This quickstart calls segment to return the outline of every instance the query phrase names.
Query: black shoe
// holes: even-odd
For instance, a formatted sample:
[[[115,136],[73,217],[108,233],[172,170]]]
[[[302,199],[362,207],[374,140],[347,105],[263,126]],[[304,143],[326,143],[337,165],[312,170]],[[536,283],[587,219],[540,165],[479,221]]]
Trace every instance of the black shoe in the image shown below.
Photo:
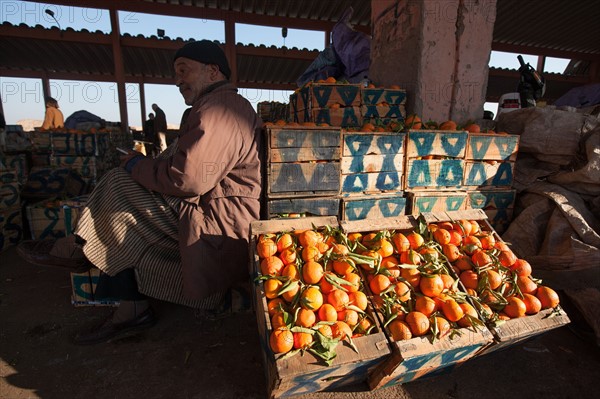
[[[17,252],[23,259],[32,264],[40,266],[48,266],[65,270],[77,273],[82,273],[87,271],[93,266],[84,255],[80,245],[75,244],[73,240],[69,238],[63,238],[61,239],[29,240],[20,242],[17,248]]]
[[[156,318],[151,308],[148,308],[135,318],[125,322],[119,323],[113,323],[110,316],[106,321],[89,332],[77,334],[73,339],[73,343],[79,345],[91,345],[104,342],[108,342],[133,335],[137,332],[150,328],[156,324]]]

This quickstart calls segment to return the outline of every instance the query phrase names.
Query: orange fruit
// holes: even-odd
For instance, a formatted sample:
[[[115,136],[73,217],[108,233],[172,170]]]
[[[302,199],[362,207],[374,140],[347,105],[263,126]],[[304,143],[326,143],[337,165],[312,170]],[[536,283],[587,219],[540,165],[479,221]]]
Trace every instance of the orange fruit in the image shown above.
[[[361,291],[355,291],[357,292],[353,292],[349,293],[349,304],[355,306],[364,311],[367,308],[368,304],[368,299],[365,293]]]
[[[449,321],[456,322],[461,319],[464,315],[464,311],[460,306],[455,300],[450,298],[445,301],[442,306],[442,311],[444,315]]]
[[[283,284],[280,280],[274,278],[270,278],[270,279],[265,280],[263,284],[263,288],[265,293],[265,296],[270,299],[276,298],[279,294],[279,290],[280,290]]]
[[[277,245],[277,252],[281,252],[285,249],[292,247],[294,243],[293,240],[292,236],[288,233],[284,233],[278,238],[276,243]]]
[[[349,326],[353,327],[357,325],[359,320],[359,315],[357,311],[350,309],[345,309],[337,313],[337,320],[343,321],[347,323]]]
[[[435,297],[439,295],[443,291],[444,283],[440,275],[436,274],[432,275],[423,275],[420,280],[419,287],[422,293],[427,296],[431,297]]]
[[[396,256],[392,255],[393,256],[388,256],[384,258],[382,258],[381,263],[381,267],[382,267],[389,270],[395,267],[399,264],[399,261]]]
[[[316,311],[322,306],[323,302],[323,296],[319,289],[313,286],[310,286],[303,291],[301,295],[300,303],[300,307]]]
[[[444,245],[450,243],[451,237],[450,233],[447,229],[439,228],[433,232],[433,238],[440,244]]]
[[[479,250],[474,253],[471,257],[472,262],[477,266],[479,267],[483,267],[488,265],[492,263],[492,259],[490,255],[488,253],[483,250]]]
[[[408,325],[410,329],[413,336],[420,336],[425,335],[428,331],[430,327],[430,322],[427,316],[420,312],[416,311],[412,311],[407,314],[405,318],[405,321]]]
[[[342,340],[353,337],[352,336],[352,330],[348,324],[343,321],[338,320],[331,326],[334,339],[335,338]]]
[[[447,257],[448,261],[453,262],[460,258],[462,254],[461,253],[458,247],[454,244],[448,243],[450,244],[446,244],[442,245],[442,250],[444,255]]]
[[[400,262],[404,264],[415,265],[419,265],[421,262],[422,258],[418,252],[412,249],[400,253]]]
[[[382,258],[390,256],[394,253],[394,248],[391,242],[385,239],[380,239],[382,240],[379,240],[377,245],[378,247],[377,251],[381,256]]]
[[[314,312],[314,311],[304,308],[300,308],[297,314],[295,324],[298,326],[309,328],[313,326],[316,322],[316,316]]]
[[[441,279],[442,278],[444,286],[444,289],[450,290],[452,287],[455,281],[453,277],[447,274],[440,274]]]
[[[462,245],[463,239],[462,233],[456,230],[451,230],[450,233],[451,236],[450,243],[451,244],[458,246]]]
[[[412,334],[409,325],[404,321],[396,319],[391,322],[387,326],[394,341],[398,341],[407,340],[412,338]]]
[[[269,256],[262,259],[260,264],[261,274],[264,275],[268,275],[275,276],[280,275],[284,267],[284,263],[279,257],[275,256]]]
[[[461,234],[461,236],[465,237],[470,235],[471,231],[471,224],[468,220],[464,219],[462,219],[452,223],[453,227],[453,229]]]
[[[336,83],[337,81],[335,77],[331,76],[330,76],[325,79],[325,83]]]
[[[300,274],[298,268],[295,264],[291,263],[292,264],[287,264],[283,269],[281,273],[282,276],[286,276],[287,277],[291,280],[297,280],[300,278]]]
[[[482,245],[482,248],[485,250],[493,249],[495,245],[496,241],[495,238],[492,233],[488,232],[478,237]]]
[[[288,287],[286,287],[285,291],[280,294],[280,295],[283,299],[289,303],[292,303],[296,297],[296,296],[300,290],[300,285],[298,281],[294,280],[290,282]]]
[[[279,327],[271,332],[269,340],[270,346],[272,351],[277,354],[280,353],[286,353],[290,351],[293,347],[294,343],[294,336],[292,332],[288,329],[284,327]]]
[[[498,259],[501,265],[505,267],[509,268],[516,262],[517,258],[513,252],[509,249],[510,250],[501,250],[498,256]]]
[[[555,308],[560,302],[558,294],[552,289],[546,286],[539,286],[535,296],[540,300],[542,309]]]
[[[298,239],[302,247],[314,246],[318,243],[320,239],[319,235],[316,231],[312,230],[306,230],[298,234]]]
[[[461,273],[459,277],[459,278],[465,287],[465,288],[469,288],[475,290],[477,289],[479,279],[478,275],[475,271],[471,270],[466,270],[462,272]]]
[[[396,292],[397,298],[401,301],[405,302],[411,299],[411,290],[409,286],[405,283],[401,281],[395,282],[394,289],[395,294]]]
[[[373,294],[379,294],[388,288],[391,284],[391,283],[390,279],[386,276],[382,274],[378,274],[373,277],[373,279],[369,282],[369,286]]]
[[[320,284],[318,284],[323,294],[327,294],[336,289],[337,289],[334,285],[330,283],[328,279],[330,278],[337,277],[334,272],[329,271],[325,271],[323,277],[319,283]]]
[[[410,243],[406,236],[404,234],[400,233],[395,233],[392,237],[392,242],[394,246],[396,254],[397,253],[398,253],[406,251],[410,248]]]
[[[353,232],[355,233],[348,233],[347,237],[350,242],[360,242],[362,238],[362,234],[358,232]]]
[[[344,310],[347,305],[349,304],[350,300],[349,295],[345,291],[339,290],[335,290],[327,294],[327,303],[331,304],[337,312]]]
[[[436,311],[438,310],[438,305],[436,301],[431,298],[427,296],[418,296],[415,302],[415,310],[424,314],[428,317],[432,315]]]
[[[318,248],[315,246],[307,246],[302,249],[301,255],[302,259],[306,262],[311,261],[316,261],[320,259],[322,255]]]
[[[440,124],[438,128],[440,130],[455,130],[457,129],[457,125],[456,122],[452,121],[451,119]]]
[[[269,315],[272,316],[276,313],[283,311],[281,310],[285,310],[286,306],[285,302],[280,298],[272,298],[274,299],[270,299],[267,303],[267,307]]]
[[[302,275],[303,279],[306,284],[318,284],[324,275],[324,271],[322,266],[320,263],[313,261],[307,261],[302,268]]]
[[[442,317],[436,316],[434,319],[435,322],[437,327],[437,338],[441,338],[448,334],[451,328],[450,323],[446,319]]]
[[[405,119],[405,125],[407,129],[421,129],[422,125],[422,121],[420,117],[415,114],[409,114]]]
[[[261,236],[257,244],[257,253],[260,259],[275,255],[277,252],[277,246],[274,240],[265,236]]]
[[[477,124],[471,123],[473,124],[468,124],[465,128],[465,130],[471,133],[479,133],[480,131],[480,126]]]
[[[297,257],[297,253],[294,249],[290,247],[291,248],[285,248],[279,255],[279,257],[285,265],[289,265],[294,263],[295,262]]]
[[[528,293],[536,296],[536,292],[538,288],[537,284],[528,276],[518,276],[517,279],[517,285],[522,293]]]
[[[460,270],[462,271],[467,270],[471,270],[472,268],[472,264],[469,256],[463,255],[462,254],[459,258],[454,261],[454,266],[455,266]]]
[[[313,335],[309,333],[301,332],[294,332],[293,335],[293,348],[296,349],[305,349],[309,347],[310,347],[313,342]]]
[[[513,264],[510,268],[511,270],[519,276],[525,277],[526,276],[530,276],[532,272],[532,268],[529,262],[523,259],[518,258]]]
[[[347,246],[343,244],[336,243],[332,243],[331,247],[332,249],[332,253],[337,255],[344,256],[348,254],[349,252],[349,250]]]
[[[332,327],[326,324],[323,324],[319,326],[317,330],[323,335],[326,337],[331,338],[333,337]]]
[[[419,270],[415,268],[402,268],[401,271],[401,277],[407,282],[414,288],[418,287],[420,283],[421,278],[421,274]]]
[[[340,275],[344,275],[352,272],[355,270],[353,265],[346,259],[340,259],[332,261],[332,265],[333,269],[336,273]]]
[[[319,320],[324,321],[336,321],[337,319],[337,312],[335,308],[330,304],[329,303],[325,303],[319,308],[318,312]]]
[[[525,303],[526,309],[526,314],[531,315],[536,314],[542,309],[542,305],[540,300],[535,296],[530,294],[525,293],[524,295],[523,293],[523,302]],[[538,287],[538,291],[539,293],[539,289]]]
[[[486,271],[489,287],[490,289],[495,290],[501,286],[502,282],[502,278],[500,274],[494,270],[488,270]]]
[[[464,314],[462,318],[457,322],[459,326],[465,328],[465,327],[469,327],[473,326],[471,320],[466,316],[470,316],[474,318],[478,318],[478,315],[474,307],[470,305],[471,304],[464,302],[466,303],[463,303],[459,304],[462,309]]]
[[[411,249],[416,250],[424,244],[424,238],[418,233],[413,231],[406,237],[409,241]]]
[[[525,316],[526,312],[526,306],[524,302],[519,298],[514,296],[510,296],[512,297],[507,298],[508,304],[503,308],[503,312],[510,318],[516,318]]]

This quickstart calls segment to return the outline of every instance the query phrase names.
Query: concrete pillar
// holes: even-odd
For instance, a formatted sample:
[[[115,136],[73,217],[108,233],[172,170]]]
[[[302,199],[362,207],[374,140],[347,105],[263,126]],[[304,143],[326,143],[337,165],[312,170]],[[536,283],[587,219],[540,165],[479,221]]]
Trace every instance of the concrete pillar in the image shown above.
[[[376,84],[386,86],[395,84],[407,89],[407,113],[416,113],[426,120],[431,119],[440,123],[451,118],[459,124],[482,117],[487,87],[488,67],[496,9],[496,0],[371,0],[373,35],[371,46],[371,62],[369,77]]]

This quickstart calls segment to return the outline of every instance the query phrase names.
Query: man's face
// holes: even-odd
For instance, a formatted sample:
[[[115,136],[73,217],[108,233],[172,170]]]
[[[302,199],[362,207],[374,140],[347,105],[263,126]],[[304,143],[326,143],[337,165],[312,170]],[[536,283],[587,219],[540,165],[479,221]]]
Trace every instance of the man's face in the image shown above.
[[[176,85],[185,101],[186,105],[193,105],[205,88],[214,82],[219,68],[213,65],[204,64],[184,57],[180,57],[175,60],[174,65],[176,81]]]

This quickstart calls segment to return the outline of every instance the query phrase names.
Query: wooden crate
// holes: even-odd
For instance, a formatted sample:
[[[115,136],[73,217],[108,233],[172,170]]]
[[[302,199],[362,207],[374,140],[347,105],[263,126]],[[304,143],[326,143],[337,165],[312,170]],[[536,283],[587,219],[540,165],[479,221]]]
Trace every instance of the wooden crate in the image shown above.
[[[78,307],[83,306],[118,306],[120,300],[116,299],[100,299],[96,297],[96,289],[100,275],[100,270],[96,268],[93,268],[88,271],[83,273],[70,273],[71,277],[71,288],[72,286],[71,302],[73,305]]]
[[[78,132],[57,132],[51,132],[52,150],[55,155],[95,156],[104,154],[108,148],[110,139],[110,134],[107,132],[97,132],[99,133],[76,131]]]
[[[340,145],[341,133],[339,129],[331,128],[268,128],[267,133],[267,161],[266,194],[268,198],[279,197],[297,197],[317,194],[324,195],[338,195],[340,185]]]
[[[299,89],[290,96],[290,102],[295,110],[299,111],[307,109],[328,108],[332,105],[337,104],[343,107],[347,107],[360,106],[361,102],[361,85],[357,84],[318,83],[310,83]]]
[[[403,191],[404,147],[405,133],[399,133],[343,132],[342,139],[343,143],[341,165],[341,195],[359,195],[379,193],[398,193]]]
[[[463,159],[412,159],[408,158],[405,173],[405,190],[419,190],[442,191],[450,190],[454,191],[462,188],[465,163]]]
[[[451,368],[477,355],[486,347],[492,343],[493,338],[490,332],[483,326],[478,329],[459,328],[457,335],[448,335],[432,342],[430,336],[417,337],[402,341],[394,341],[389,331],[385,328],[386,335],[389,339],[392,350],[392,354],[370,374],[368,382],[371,389],[381,388],[397,384],[407,383],[432,373],[437,373]],[[352,222],[341,222],[344,233],[358,232],[362,234],[384,230],[405,232],[405,234],[415,229],[417,222],[413,216],[404,216],[394,219],[367,220]],[[381,313],[377,312],[381,324],[386,323]]]
[[[309,122],[313,122],[317,124],[326,124],[330,126],[351,127],[360,127],[363,123],[363,119],[360,107],[356,106],[351,107],[329,108],[315,108],[311,109]]]
[[[23,238],[23,228],[21,206],[16,206],[11,208],[0,209],[0,253],[10,247],[17,245],[19,241]]]
[[[17,174],[17,179],[20,184],[24,184],[27,179],[29,169],[27,159],[27,155],[23,153],[17,154],[5,155],[0,153],[0,175],[5,171],[13,171]]]
[[[21,192],[21,196],[25,198],[74,197],[86,194],[89,190],[89,183],[81,176],[76,172],[68,168],[32,168],[29,174],[28,179]]]
[[[79,156],[67,155],[65,156],[56,156],[52,157],[52,166],[59,168],[68,168],[75,171],[84,178],[95,179],[97,176],[97,156]]]
[[[292,217],[291,215],[304,216],[338,216],[340,207],[340,199],[333,197],[314,197],[312,198],[284,198],[271,200],[267,201],[267,213],[269,218]]]
[[[406,214],[406,207],[407,199],[401,196],[369,195],[371,196],[353,197],[347,197],[342,199],[341,220],[345,220],[352,221],[368,219],[380,219],[395,218]]]
[[[16,170],[0,170],[0,210],[2,210],[20,206],[20,185],[18,181],[18,176]]]
[[[466,151],[466,160],[486,160],[509,161],[516,161],[520,136],[518,135],[504,135],[481,133],[469,133]]]
[[[427,130],[408,130],[406,154],[407,159],[426,157],[442,157],[462,159],[465,157],[468,134],[466,131],[449,131]]]
[[[467,209],[469,202],[467,192],[461,191],[442,191],[438,192],[428,191],[412,191],[407,193],[409,214],[414,215],[418,215],[425,212],[441,212],[462,210]]]
[[[543,310],[534,315],[527,316],[511,319],[498,324],[494,323],[487,323],[488,328],[494,336],[494,344],[484,349],[484,353],[489,353],[499,349],[503,349],[556,328],[560,327],[570,322],[568,316],[560,306],[556,308]],[[432,213],[423,214],[427,223],[433,223],[460,219],[475,220],[480,224],[483,231],[491,232],[494,236],[496,241],[502,241],[501,238],[488,221],[486,215],[482,209],[470,209],[463,211],[449,212],[436,214]],[[535,278],[535,270],[531,277]]]
[[[469,201],[468,207],[475,209],[483,209],[490,224],[498,234],[503,234],[506,230],[512,221],[513,217],[514,206],[516,198],[516,190],[503,190],[482,190],[468,191]]]
[[[298,354],[288,357],[273,354],[269,345],[269,336],[271,325],[267,307],[267,303],[261,283],[256,285],[253,297],[267,381],[268,397],[277,398],[316,392],[325,390],[334,391],[342,387],[367,381],[368,374],[386,357],[390,354],[390,350],[387,339],[381,330],[365,336],[354,338],[353,341],[358,350],[358,353],[344,343],[339,343],[336,349],[337,356],[329,367],[310,353],[305,353],[303,357]],[[262,234],[296,230],[302,230],[325,226],[338,226],[337,217],[308,217],[297,219],[256,221],[251,224],[250,257],[252,274],[258,275],[259,271],[258,257],[255,250],[257,237]]]
[[[371,119],[380,121],[386,124],[390,123],[392,121],[398,121],[402,122],[406,116],[406,111],[404,105],[361,105],[361,113],[363,122]]]
[[[468,189],[491,187],[512,187],[515,163],[516,162],[482,161],[474,161],[466,160],[465,164],[463,186]]]
[[[29,133],[29,137],[31,141],[32,145],[32,150],[35,152],[47,152],[51,151],[52,147],[51,142],[51,133],[49,132],[34,131]]]
[[[361,105],[376,105],[380,104],[397,105],[401,105],[405,104],[407,95],[406,90],[401,89],[381,88],[361,88]]]
[[[72,233],[75,228],[88,197],[82,197],[65,200],[59,200],[55,199],[49,200],[44,200],[26,207],[26,211],[32,239],[37,240],[48,238],[57,238],[64,237]]]

